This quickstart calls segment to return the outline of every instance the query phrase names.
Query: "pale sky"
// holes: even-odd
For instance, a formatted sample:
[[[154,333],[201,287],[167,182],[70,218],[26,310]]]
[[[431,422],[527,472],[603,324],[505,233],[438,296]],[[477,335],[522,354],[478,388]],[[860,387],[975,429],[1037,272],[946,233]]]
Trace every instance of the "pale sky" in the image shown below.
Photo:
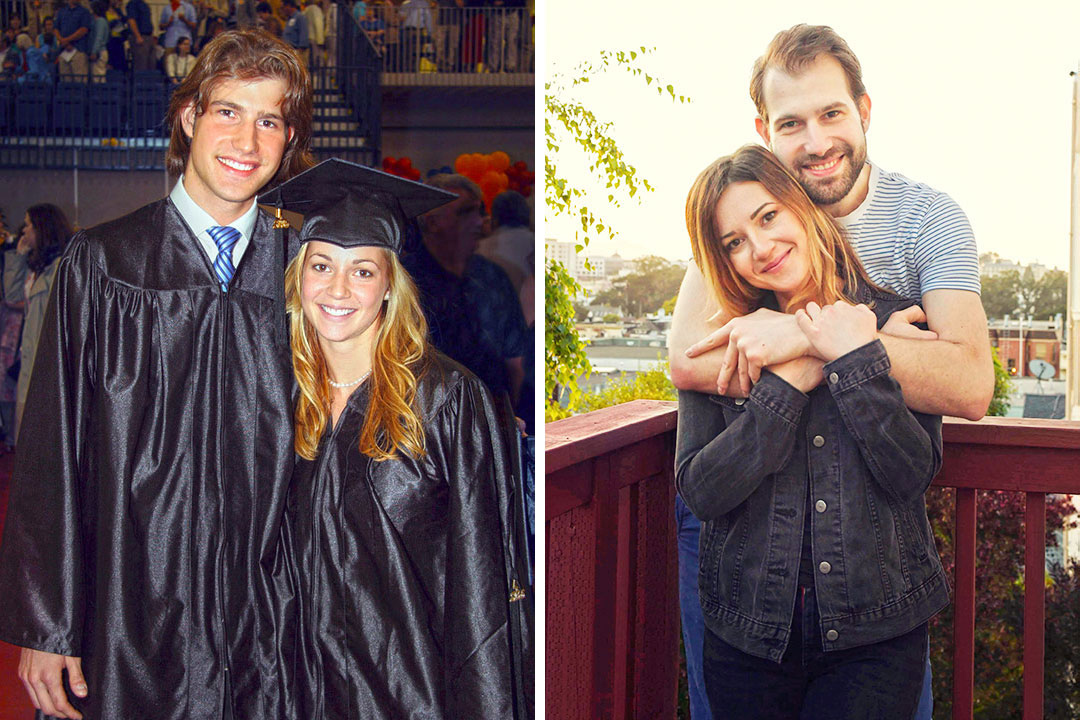
[[[686,192],[699,171],[714,159],[758,139],[753,124],[755,112],[747,91],[751,67],[776,32],[799,22],[830,25],[842,35],[860,59],[873,113],[867,138],[870,161],[950,194],[968,214],[981,252],[992,251],[1014,260],[1068,268],[1073,78],[1080,56],[1080,3],[962,3],[945,0],[879,4],[867,2],[773,2],[756,12],[749,3],[684,2],[672,3],[546,0],[547,71],[569,73],[582,60],[597,58],[597,51],[656,47],[641,66],[693,100],[690,104],[673,104],[622,71],[596,79],[579,96],[599,117],[613,121],[612,134],[628,158],[656,189],[639,205],[630,200],[619,210],[602,209],[606,220],[620,231],[616,240],[594,239],[588,252],[636,257],[647,253],[686,260],[691,253],[683,219]],[[574,241],[574,224],[547,214],[544,235]],[[587,167],[569,155],[560,161],[560,170],[574,180],[587,181]],[[606,203],[607,191],[597,188],[594,206]]]

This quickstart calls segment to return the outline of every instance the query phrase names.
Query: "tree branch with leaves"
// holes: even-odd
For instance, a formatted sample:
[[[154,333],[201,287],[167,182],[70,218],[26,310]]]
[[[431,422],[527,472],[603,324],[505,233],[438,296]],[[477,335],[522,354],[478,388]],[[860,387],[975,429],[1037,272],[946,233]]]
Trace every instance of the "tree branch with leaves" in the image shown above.
[[[569,215],[581,229],[575,233],[575,250],[581,252],[593,237],[603,234],[614,240],[617,231],[603,219],[601,207],[619,207],[624,198],[640,201],[640,195],[652,191],[652,187],[626,159],[611,133],[612,121],[600,118],[576,96],[582,87],[612,70],[624,71],[642,80],[647,88],[656,88],[660,96],[668,95],[673,102],[686,103],[689,99],[644,70],[639,62],[653,50],[642,47],[626,51],[601,51],[597,60],[580,63],[570,76],[552,72],[545,84],[545,208],[552,216]],[[546,414],[548,421],[571,414],[580,399],[575,378],[589,373],[590,367],[585,352],[586,343],[578,336],[574,323],[573,299],[581,290],[570,269],[549,261],[546,268],[545,366]],[[559,152],[570,146],[577,146],[589,159],[589,172],[604,183],[608,191],[606,202],[596,207],[581,185],[559,170]],[[560,405],[561,387],[569,390],[569,402],[565,408]]]

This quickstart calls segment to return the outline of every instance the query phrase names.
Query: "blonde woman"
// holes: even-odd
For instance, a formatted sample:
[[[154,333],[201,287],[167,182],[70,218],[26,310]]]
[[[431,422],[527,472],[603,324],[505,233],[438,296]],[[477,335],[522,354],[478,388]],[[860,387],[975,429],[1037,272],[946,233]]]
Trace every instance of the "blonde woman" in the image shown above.
[[[295,415],[295,448],[299,458],[288,507],[287,536],[299,629],[295,668],[300,718],[487,718],[519,716],[511,649],[514,578],[505,535],[508,454],[489,394],[479,379],[426,344],[427,329],[414,284],[398,259],[408,218],[455,198],[440,191],[340,161],[328,161],[275,190],[283,205],[306,212],[299,252],[286,271],[286,297],[298,394]],[[318,196],[318,208],[304,201]]]

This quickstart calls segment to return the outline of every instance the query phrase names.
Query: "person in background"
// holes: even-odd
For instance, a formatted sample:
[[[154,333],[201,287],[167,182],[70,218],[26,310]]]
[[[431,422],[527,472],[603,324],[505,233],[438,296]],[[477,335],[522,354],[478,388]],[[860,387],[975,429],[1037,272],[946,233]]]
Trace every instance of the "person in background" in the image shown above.
[[[94,0],[91,4],[91,10],[94,18],[91,33],[89,59],[91,76],[97,78],[103,78],[109,66],[109,54],[107,48],[109,37],[109,25],[106,15],[108,11],[108,0]]]
[[[105,15],[109,28],[109,36],[106,47],[108,54],[108,64],[111,69],[121,72],[126,72],[129,66],[125,44],[131,34],[128,18],[124,14],[122,8],[122,0],[108,0],[109,5]]]
[[[191,73],[197,58],[191,54],[191,38],[183,37],[177,42],[176,51],[165,58],[166,74],[172,83],[178,85]]]
[[[46,16],[42,23],[42,32],[36,37],[35,46],[44,51],[46,62],[51,66],[56,65],[60,51],[54,25],[54,19],[50,16]]]
[[[193,5],[183,0],[171,0],[162,9],[159,22],[159,29],[163,34],[163,40],[162,44],[167,54],[174,51],[177,43],[182,36],[193,40],[198,18],[197,12]]]
[[[129,0],[125,9],[131,34],[129,38],[132,60],[132,66],[135,71],[145,71],[154,69],[156,62],[156,52],[157,42],[155,38],[151,12],[145,0]]]
[[[206,35],[199,39],[198,50],[192,50],[192,53],[201,52],[204,47],[221,34],[226,31],[226,22],[224,18],[212,14],[207,21],[206,28]]]
[[[516,291],[520,291],[526,277],[536,273],[532,260],[534,249],[534,234],[531,228],[531,210],[524,196],[515,191],[507,190],[498,194],[493,200],[491,211],[492,233],[480,241],[477,252],[497,264],[506,272]]]
[[[51,204],[37,204],[27,210],[21,234],[16,249],[7,251],[4,258],[4,285],[5,301],[14,304],[23,303],[24,323],[20,348],[20,370],[17,385],[15,413],[15,434],[17,439],[20,428],[40,336],[58,261],[73,233],[72,226],[61,209]]]
[[[298,51],[305,64],[309,58],[310,34],[306,17],[299,9],[297,0],[282,0],[281,11],[286,18],[286,22],[282,36],[283,40]]]
[[[429,178],[428,184],[455,193],[458,199],[421,217],[423,235],[420,247],[402,259],[421,293],[421,301],[434,346],[467,367],[484,381],[495,396],[506,393],[513,407],[517,406],[524,378],[523,358],[526,344],[526,331],[518,295],[506,274],[494,263],[475,253],[482,234],[483,213],[482,193],[475,183],[461,175],[443,174]]]
[[[18,363],[18,354],[22,328],[24,302],[20,299],[20,295],[10,301],[4,293],[0,308],[0,428],[4,432],[0,442],[0,454],[5,454],[15,447],[15,413],[17,382],[20,367]],[[7,251],[16,249],[16,241],[22,235],[21,227],[14,238],[9,232],[4,213],[0,209],[0,265],[4,262],[5,255]],[[0,283],[0,292],[4,287]]]
[[[9,18],[8,24],[3,33],[3,39],[6,46],[13,46],[18,35],[24,32],[21,19],[17,12],[13,12]]]
[[[85,83],[89,67],[88,60],[90,48],[90,34],[94,24],[94,16],[77,0],[68,0],[67,4],[60,7],[56,12],[54,33],[59,50],[57,65],[60,79]]]
[[[325,16],[318,0],[304,0],[303,13],[307,19],[311,60],[311,67],[321,67],[322,63],[322,58],[325,42]]]
[[[47,51],[40,48],[35,47],[29,35],[23,32],[16,40],[16,46],[20,53],[20,60],[16,75],[19,82],[50,82],[52,75],[52,67],[47,58]]]
[[[54,4],[53,0],[29,0],[25,5],[27,13],[27,21],[24,30],[34,39],[43,32],[44,22],[45,18],[54,16]]]
[[[381,54],[385,54],[385,40],[387,32],[386,24],[379,15],[375,5],[358,2],[356,5],[364,5],[365,11],[360,23],[361,27],[372,43],[376,51]]]
[[[262,0],[256,7],[258,17],[257,26],[263,30],[278,38],[282,38],[283,27],[281,22],[273,13],[272,6],[264,0]]]

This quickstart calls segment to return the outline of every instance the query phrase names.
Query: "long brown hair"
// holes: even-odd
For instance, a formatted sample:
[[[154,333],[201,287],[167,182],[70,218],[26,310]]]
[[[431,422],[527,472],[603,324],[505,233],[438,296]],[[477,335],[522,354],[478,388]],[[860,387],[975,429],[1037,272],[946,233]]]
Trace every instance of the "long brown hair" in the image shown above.
[[[181,114],[186,107],[193,104],[197,115],[204,113],[214,90],[221,81],[232,80],[280,79],[287,86],[281,110],[287,128],[292,131],[277,173],[268,186],[283,181],[314,165],[309,151],[313,103],[310,77],[295,51],[279,39],[261,30],[247,29],[226,32],[213,39],[199,53],[193,69],[173,93],[166,118],[172,132],[166,158],[169,175],[179,176],[185,169],[192,144],[183,129]]]
[[[75,232],[62,209],[53,204],[32,205],[27,211],[30,223],[36,236],[36,243],[27,254],[27,265],[34,273],[40,273],[62,253]]]
[[[793,296],[786,307],[798,309],[813,299],[824,305],[840,299],[852,300],[858,284],[876,288],[833,218],[812,202],[795,179],[770,151],[758,145],[746,145],[731,155],[717,159],[701,172],[691,187],[686,204],[686,222],[695,260],[724,309],[734,315],[743,315],[759,307],[765,291],[752,286],[735,271],[727,251],[722,245],[717,218],[717,208],[721,195],[732,184],[742,182],[759,182],[780,204],[793,213],[806,232],[811,279],[805,290]]]
[[[412,457],[423,457],[426,451],[423,430],[415,405],[417,383],[425,367],[427,325],[421,308],[417,288],[395,253],[383,250],[389,274],[389,299],[384,302],[374,346],[371,374],[369,378],[370,396],[366,417],[359,438],[359,451],[378,461],[396,458],[403,451]],[[305,320],[300,300],[307,247],[306,242],[285,271],[286,308],[289,315],[293,365],[299,391],[294,418],[295,432],[294,449],[300,456],[310,460],[315,458],[319,442],[331,419],[331,391],[329,374],[314,328]]]

